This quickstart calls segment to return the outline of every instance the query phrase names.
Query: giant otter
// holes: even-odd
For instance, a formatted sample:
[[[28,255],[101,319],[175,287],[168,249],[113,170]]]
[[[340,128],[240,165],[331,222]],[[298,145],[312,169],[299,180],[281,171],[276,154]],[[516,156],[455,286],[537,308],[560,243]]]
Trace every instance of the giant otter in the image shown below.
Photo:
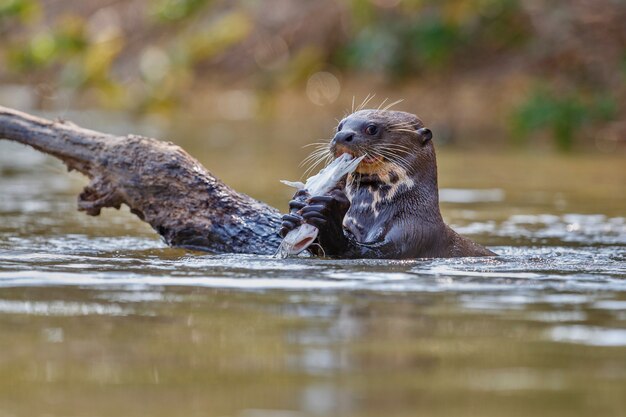
[[[283,236],[304,221],[319,228],[317,242],[308,249],[315,254],[338,258],[375,258],[398,259],[436,257],[490,256],[495,254],[482,246],[458,234],[443,222],[439,207],[436,158],[431,133],[415,115],[406,112],[385,110],[360,110],[344,118],[337,127],[337,132],[327,148],[333,157],[346,153],[356,156],[366,155],[354,173],[348,175],[344,182],[327,195],[314,197],[302,202],[302,194],[297,193],[289,204],[290,212],[284,216],[280,233]]]

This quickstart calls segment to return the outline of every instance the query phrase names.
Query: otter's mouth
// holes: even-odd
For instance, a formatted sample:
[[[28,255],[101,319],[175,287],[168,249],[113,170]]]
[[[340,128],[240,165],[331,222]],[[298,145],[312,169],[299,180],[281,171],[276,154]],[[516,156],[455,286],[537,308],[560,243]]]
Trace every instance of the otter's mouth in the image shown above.
[[[384,162],[384,158],[376,156],[367,156],[363,159],[362,163],[367,164],[374,164]]]
[[[359,163],[359,167],[375,165],[385,162],[383,157],[377,156],[372,156],[368,155]],[[337,146],[334,150],[334,154],[335,158],[336,158],[346,153],[350,155],[355,158],[362,156],[363,154],[347,148],[342,146]]]

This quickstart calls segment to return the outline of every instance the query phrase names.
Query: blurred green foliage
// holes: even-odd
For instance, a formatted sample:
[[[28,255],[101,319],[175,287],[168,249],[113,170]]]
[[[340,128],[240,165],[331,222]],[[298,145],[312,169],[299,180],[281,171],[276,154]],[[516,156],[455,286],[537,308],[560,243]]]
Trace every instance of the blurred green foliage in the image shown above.
[[[0,21],[12,18],[17,18],[24,22],[29,20],[39,14],[40,10],[38,2],[34,0],[2,0],[0,3]]]
[[[8,49],[8,59],[9,69],[18,73],[47,68],[56,63],[64,62],[65,60],[82,53],[86,51],[88,44],[84,32],[84,23],[82,19],[76,17],[68,16],[59,21],[57,25],[50,31],[40,31],[36,33],[19,48],[17,43]],[[20,0],[11,0],[16,2]]]
[[[243,80],[258,91],[259,101],[269,104],[271,95],[282,88],[305,84],[312,73],[330,68],[344,74],[369,73],[392,82],[399,82],[435,74],[457,75],[482,69],[487,74],[493,65],[503,65],[516,59],[530,68],[535,61],[536,73],[528,77],[543,80],[544,85],[530,90],[517,108],[511,108],[510,126],[520,144],[535,132],[548,132],[560,149],[570,149],[583,129],[617,118],[622,90],[593,72],[597,66],[585,62],[587,51],[584,45],[563,55],[558,42],[550,43],[541,38],[527,6],[522,0],[338,0],[336,9],[328,8],[332,0],[313,2],[289,2],[291,10],[280,10],[287,17],[280,23],[277,11],[263,13],[266,4],[252,0],[225,1],[209,0],[131,0],[127,3],[92,0],[69,7],[70,0],[0,0],[0,64],[0,79],[35,84],[44,82],[56,88],[66,88],[86,96],[100,106],[144,112],[168,112],[175,108],[206,79],[229,80],[234,84]],[[301,27],[319,27],[320,19],[335,23],[322,38],[316,31],[299,31]],[[615,72],[626,80],[626,49],[623,45]],[[313,5],[331,12],[323,17],[298,11]],[[134,9],[132,20],[124,15],[123,7],[131,3],[142,7]],[[550,16],[552,5],[545,3],[540,13]],[[562,30],[547,18],[544,24],[551,30]],[[603,45],[590,37],[599,52]],[[558,13],[574,13],[572,8]],[[557,80],[559,89],[550,87]]]
[[[435,71],[451,69],[469,56],[478,57],[523,44],[529,35],[517,0],[479,0],[407,1],[392,9],[381,13],[370,0],[352,0],[352,13],[356,16],[357,32],[336,55],[336,61],[348,69],[365,69],[376,72],[383,72],[393,77],[409,77],[428,70]]]
[[[514,111],[512,124],[515,136],[520,142],[524,142],[533,133],[548,130],[561,150],[567,151],[571,149],[574,143],[574,139],[580,136],[581,129],[587,126],[613,119],[617,113],[617,103],[608,95],[597,95],[589,97],[578,91],[565,94],[559,94],[544,86],[539,86],[532,90],[526,101]]]
[[[193,15],[207,5],[211,0],[160,0],[153,3],[153,13],[160,19],[164,21],[177,21]]]

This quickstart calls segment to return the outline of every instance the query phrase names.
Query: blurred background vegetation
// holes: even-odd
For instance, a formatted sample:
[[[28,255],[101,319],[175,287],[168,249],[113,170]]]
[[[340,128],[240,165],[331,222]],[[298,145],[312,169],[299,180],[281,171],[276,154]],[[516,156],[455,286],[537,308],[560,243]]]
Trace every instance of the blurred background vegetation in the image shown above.
[[[333,120],[349,110],[354,97],[358,104],[368,93],[377,93],[376,106],[385,97],[406,100],[397,108],[414,112],[436,127],[440,139],[462,145],[527,146],[563,150],[577,149],[610,152],[626,149],[626,0],[119,0],[0,0],[0,103],[7,106],[55,111],[92,108],[122,111],[141,117],[174,118],[181,114],[196,114],[204,120],[276,120],[305,118],[314,113]]]

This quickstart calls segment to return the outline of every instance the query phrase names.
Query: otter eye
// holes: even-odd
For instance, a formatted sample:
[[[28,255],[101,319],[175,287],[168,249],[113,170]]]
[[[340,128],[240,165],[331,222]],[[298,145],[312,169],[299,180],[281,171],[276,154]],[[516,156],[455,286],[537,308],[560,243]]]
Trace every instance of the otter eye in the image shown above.
[[[377,126],[372,124],[371,124],[366,127],[365,132],[366,133],[369,135],[375,135],[377,134],[379,130]]]
[[[337,132],[341,131],[343,127],[343,122],[341,123],[337,126]]]

